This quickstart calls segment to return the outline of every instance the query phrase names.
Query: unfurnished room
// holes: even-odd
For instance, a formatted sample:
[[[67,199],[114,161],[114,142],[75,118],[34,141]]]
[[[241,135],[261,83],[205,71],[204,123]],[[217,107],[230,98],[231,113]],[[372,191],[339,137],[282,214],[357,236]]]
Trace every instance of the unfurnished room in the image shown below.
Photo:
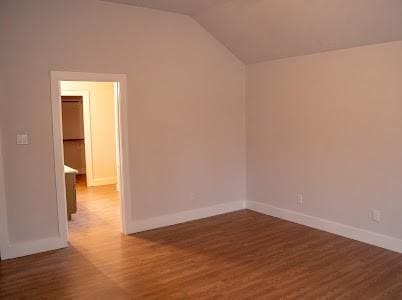
[[[402,299],[402,0],[0,0],[0,299],[391,299]]]

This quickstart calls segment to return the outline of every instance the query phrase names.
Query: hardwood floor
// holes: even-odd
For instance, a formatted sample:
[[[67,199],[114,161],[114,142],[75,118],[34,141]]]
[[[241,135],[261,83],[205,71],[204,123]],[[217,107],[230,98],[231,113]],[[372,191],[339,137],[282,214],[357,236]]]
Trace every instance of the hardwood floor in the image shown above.
[[[0,299],[282,299],[402,299],[402,255],[337,236],[246,210],[205,219],[129,236],[119,234],[119,201],[113,185],[87,189],[82,185],[78,186],[78,200],[79,210],[70,223],[70,236],[71,244],[69,248],[12,260],[0,262]]]

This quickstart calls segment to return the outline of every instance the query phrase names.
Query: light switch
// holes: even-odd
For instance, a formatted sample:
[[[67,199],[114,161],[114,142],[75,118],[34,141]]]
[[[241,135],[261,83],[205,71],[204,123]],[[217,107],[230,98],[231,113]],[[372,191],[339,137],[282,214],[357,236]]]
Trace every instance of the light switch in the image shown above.
[[[28,143],[28,135],[26,134],[17,134],[16,141],[17,145],[27,145]]]

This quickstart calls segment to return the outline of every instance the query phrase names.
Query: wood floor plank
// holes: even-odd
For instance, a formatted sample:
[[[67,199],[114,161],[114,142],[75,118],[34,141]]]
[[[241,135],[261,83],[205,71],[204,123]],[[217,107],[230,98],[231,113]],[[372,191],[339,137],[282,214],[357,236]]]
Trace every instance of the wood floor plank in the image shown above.
[[[246,210],[181,224],[125,237],[120,233],[119,204],[118,195],[113,186],[86,188],[82,182],[78,187],[78,212],[70,223],[70,248],[0,262],[0,299],[7,299],[393,299],[402,299],[402,255],[324,232]]]

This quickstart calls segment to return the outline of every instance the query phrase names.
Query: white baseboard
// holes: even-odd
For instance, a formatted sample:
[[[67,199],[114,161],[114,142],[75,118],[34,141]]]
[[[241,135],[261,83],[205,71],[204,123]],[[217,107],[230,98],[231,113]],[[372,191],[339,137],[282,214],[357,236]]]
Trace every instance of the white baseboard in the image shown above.
[[[103,178],[94,178],[92,182],[91,186],[97,186],[108,185],[117,184],[117,177],[107,177]]]
[[[247,201],[246,204],[247,209],[296,223],[335,234],[355,240],[380,247],[400,253],[402,253],[402,240],[389,236],[369,231],[351,226],[304,214],[299,212],[277,207],[263,203],[252,201]]]
[[[128,229],[128,234],[136,233],[195,220],[222,214],[244,209],[246,208],[264,214],[279,218],[310,227],[335,234],[400,253],[402,253],[402,240],[396,238],[381,234],[350,226],[294,211],[277,207],[263,203],[251,201],[236,201],[193,210],[182,211],[182,212],[141,220],[132,221]],[[3,248],[1,254],[1,259],[4,260],[67,247],[69,244],[57,237],[47,239],[11,244]]]
[[[236,202],[231,202],[198,209],[192,210],[183,211],[178,213],[172,214],[141,220],[132,221],[128,229],[128,234],[136,233],[163,227],[177,224],[213,216],[231,212],[239,210],[245,209],[245,201],[238,201]]]
[[[30,255],[39,253],[58,249],[68,247],[68,244],[59,237],[50,238],[32,241],[10,244],[2,250],[1,255],[1,259],[3,260],[15,258]]]

